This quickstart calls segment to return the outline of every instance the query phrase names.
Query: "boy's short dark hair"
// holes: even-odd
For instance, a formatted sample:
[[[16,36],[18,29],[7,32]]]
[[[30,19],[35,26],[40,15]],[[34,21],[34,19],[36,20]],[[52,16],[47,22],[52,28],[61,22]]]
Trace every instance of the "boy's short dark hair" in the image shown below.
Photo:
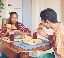
[[[42,20],[44,20],[45,23],[47,19],[48,20],[53,23],[57,23],[58,22],[57,19],[57,14],[53,9],[49,8],[46,9],[42,11],[41,10],[40,16]]]

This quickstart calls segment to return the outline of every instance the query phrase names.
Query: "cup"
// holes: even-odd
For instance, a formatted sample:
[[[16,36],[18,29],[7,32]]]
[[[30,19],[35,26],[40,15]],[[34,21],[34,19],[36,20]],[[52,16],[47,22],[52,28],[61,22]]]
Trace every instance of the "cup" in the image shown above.
[[[9,33],[10,41],[14,41],[14,31],[10,31]]]
[[[33,39],[37,39],[37,32],[34,32],[33,35]]]
[[[2,34],[1,33],[3,31],[0,31],[0,37],[0,39]]]
[[[1,32],[0,34],[0,39],[1,37]]]

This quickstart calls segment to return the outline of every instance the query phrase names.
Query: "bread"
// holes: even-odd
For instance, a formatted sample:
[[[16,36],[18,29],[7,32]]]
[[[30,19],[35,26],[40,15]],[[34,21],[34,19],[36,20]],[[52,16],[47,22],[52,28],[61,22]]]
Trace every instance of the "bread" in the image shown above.
[[[11,29],[16,30],[17,28],[16,27],[12,25],[11,28]]]
[[[11,24],[6,24],[6,28],[11,29]]]
[[[18,29],[16,27],[11,25],[12,24],[6,24],[6,28],[13,30],[14,29]]]
[[[42,25],[37,28],[42,30],[43,26]]]
[[[15,34],[17,31],[17,33],[21,31],[19,30],[14,30]]]
[[[22,38],[18,35],[16,36],[14,37],[16,38]]]

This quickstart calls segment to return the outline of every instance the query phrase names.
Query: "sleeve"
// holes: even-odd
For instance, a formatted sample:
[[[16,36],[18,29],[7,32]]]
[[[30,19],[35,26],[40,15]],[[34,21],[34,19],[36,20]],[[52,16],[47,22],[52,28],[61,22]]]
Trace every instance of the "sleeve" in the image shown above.
[[[63,35],[61,39],[59,38],[61,40],[58,41],[57,50],[58,57],[63,58],[64,58],[64,37]]]
[[[25,32],[29,32],[30,33],[32,32],[21,23],[19,23],[19,26],[18,24],[20,31]]]
[[[2,29],[1,34],[2,35],[7,31],[6,24],[5,24]]]
[[[64,26],[62,25],[61,24],[57,34],[57,53],[60,58],[64,58]]]

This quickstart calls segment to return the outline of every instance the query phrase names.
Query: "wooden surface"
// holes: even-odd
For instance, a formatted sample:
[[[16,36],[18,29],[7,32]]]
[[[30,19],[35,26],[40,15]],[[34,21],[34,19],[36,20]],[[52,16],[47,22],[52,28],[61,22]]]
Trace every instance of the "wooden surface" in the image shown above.
[[[14,45],[11,43],[5,42],[7,41],[0,40],[0,48],[4,54],[8,56],[10,58],[17,58],[15,57],[19,54],[18,53],[20,54],[20,58],[29,58],[29,52],[40,51],[42,51],[50,49],[52,46],[52,45],[43,46],[36,48],[31,49],[29,50],[25,50],[19,47]]]
[[[16,58],[17,54],[18,54],[17,50],[14,50],[13,48],[2,41],[1,43],[0,41],[0,50],[6,55],[8,56],[6,57],[12,58]]]

